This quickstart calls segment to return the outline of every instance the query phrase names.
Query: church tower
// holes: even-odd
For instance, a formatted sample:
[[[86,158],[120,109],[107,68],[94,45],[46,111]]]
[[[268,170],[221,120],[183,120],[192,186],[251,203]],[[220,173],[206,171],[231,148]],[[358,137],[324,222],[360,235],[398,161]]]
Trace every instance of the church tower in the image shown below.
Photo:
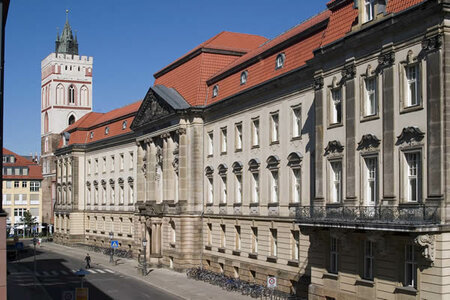
[[[44,179],[42,183],[43,213],[43,223],[53,224],[53,208],[56,198],[56,168],[53,151],[57,148],[60,136],[63,130],[86,114],[92,111],[92,77],[93,57],[78,56],[78,43],[76,34],[74,35],[68,20],[68,11],[66,11],[66,21],[62,33],[57,35],[55,43],[55,51],[42,60],[41,65],[41,165]]]

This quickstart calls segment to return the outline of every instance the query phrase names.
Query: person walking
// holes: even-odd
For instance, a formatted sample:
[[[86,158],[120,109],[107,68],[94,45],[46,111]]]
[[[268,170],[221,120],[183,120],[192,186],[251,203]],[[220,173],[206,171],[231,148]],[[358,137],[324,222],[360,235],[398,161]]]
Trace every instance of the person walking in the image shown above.
[[[89,254],[88,252],[85,258],[86,266],[87,270],[88,269],[92,266],[90,266],[91,259],[89,255]]]

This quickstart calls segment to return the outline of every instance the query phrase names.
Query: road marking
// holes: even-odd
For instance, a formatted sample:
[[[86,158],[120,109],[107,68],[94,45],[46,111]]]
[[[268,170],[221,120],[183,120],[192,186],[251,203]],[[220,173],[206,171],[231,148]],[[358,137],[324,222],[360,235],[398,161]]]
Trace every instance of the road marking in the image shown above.
[[[69,275],[66,271],[63,270],[59,272],[62,273],[64,275]]]
[[[89,269],[89,272],[94,274],[98,273],[92,269]]]
[[[114,271],[107,269],[103,269],[107,272],[112,273],[114,274],[115,272]]]
[[[56,276],[59,275],[59,272],[55,270],[49,272],[51,273],[51,274]]]
[[[95,269],[97,272],[105,274],[103,273],[107,273],[106,272],[100,269]]]

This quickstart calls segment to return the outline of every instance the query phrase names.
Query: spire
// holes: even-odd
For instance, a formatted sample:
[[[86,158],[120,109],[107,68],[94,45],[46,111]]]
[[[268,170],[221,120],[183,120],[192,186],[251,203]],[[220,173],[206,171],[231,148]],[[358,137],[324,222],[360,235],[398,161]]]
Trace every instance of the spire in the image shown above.
[[[59,31],[57,37],[57,38],[55,42],[55,52],[58,53],[77,55],[78,55],[78,43],[76,37],[74,40],[74,38],[71,27],[69,23],[68,16],[69,10],[66,10],[66,21],[63,29],[61,35],[59,35]]]

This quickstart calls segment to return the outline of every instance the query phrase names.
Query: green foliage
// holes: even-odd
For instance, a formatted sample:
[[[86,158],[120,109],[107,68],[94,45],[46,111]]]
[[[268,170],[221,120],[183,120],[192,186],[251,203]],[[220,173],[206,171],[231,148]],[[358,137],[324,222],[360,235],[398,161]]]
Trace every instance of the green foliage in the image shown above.
[[[30,231],[32,227],[35,223],[37,223],[36,217],[33,217],[30,211],[28,210],[24,212],[23,217],[22,216],[20,220]]]

